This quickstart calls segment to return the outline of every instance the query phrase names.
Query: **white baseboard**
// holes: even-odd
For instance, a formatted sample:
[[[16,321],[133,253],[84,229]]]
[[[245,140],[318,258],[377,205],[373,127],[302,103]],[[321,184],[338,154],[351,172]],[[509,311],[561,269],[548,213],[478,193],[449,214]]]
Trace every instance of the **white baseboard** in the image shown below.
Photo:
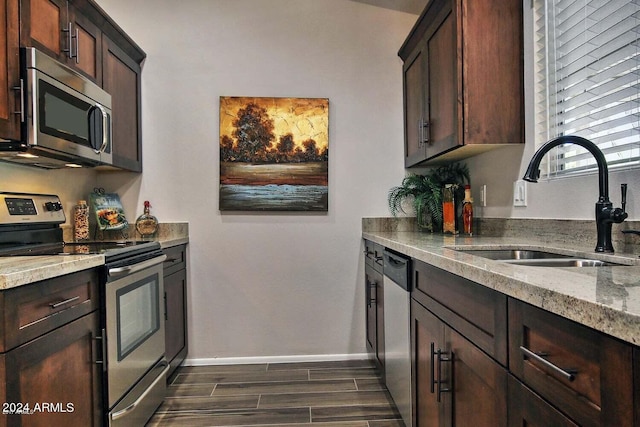
[[[183,362],[182,366],[228,365],[252,364],[269,363],[288,363],[311,362],[339,361],[348,360],[361,360],[370,358],[367,353],[356,353],[352,354],[333,354],[311,355],[298,355],[276,356],[240,357],[208,358],[188,358]]]

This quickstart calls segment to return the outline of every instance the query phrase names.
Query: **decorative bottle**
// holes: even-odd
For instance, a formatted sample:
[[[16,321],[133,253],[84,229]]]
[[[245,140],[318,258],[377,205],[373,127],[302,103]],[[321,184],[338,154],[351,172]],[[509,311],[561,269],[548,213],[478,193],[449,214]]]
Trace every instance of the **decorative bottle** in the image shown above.
[[[77,205],[74,208],[74,241],[83,241],[89,239],[89,209],[86,200],[79,200]]]
[[[455,186],[452,184],[446,184],[443,190],[443,232],[451,234],[457,234],[456,223],[455,216],[456,218],[455,199]]]
[[[463,233],[468,235],[472,235],[473,221],[473,199],[471,196],[471,190],[470,185],[465,185],[465,197],[463,201],[462,213],[463,215]]]
[[[136,221],[136,229],[140,235],[144,238],[153,236],[157,231],[158,227],[158,223],[157,218],[150,214],[150,201],[144,201],[144,209],[143,214],[138,217]]]

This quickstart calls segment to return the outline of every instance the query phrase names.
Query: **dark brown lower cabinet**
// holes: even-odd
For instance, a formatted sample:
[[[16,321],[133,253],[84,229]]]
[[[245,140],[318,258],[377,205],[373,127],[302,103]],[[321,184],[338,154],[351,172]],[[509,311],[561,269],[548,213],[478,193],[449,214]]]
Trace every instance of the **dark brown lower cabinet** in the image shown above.
[[[164,249],[167,258],[163,264],[164,272],[163,276],[165,295],[165,356],[172,367],[166,378],[170,379],[186,357],[188,349],[187,330],[187,286],[186,263],[186,245],[181,245]]]
[[[435,427],[451,424],[451,395],[447,393],[441,394],[439,403],[435,382],[437,378],[436,366],[437,350],[445,348],[444,323],[424,307],[412,299],[411,304],[411,316],[412,358],[414,362],[414,368],[412,372],[412,391],[414,395],[414,426],[427,427]],[[440,369],[441,378],[445,381],[450,374],[450,364],[445,362],[445,366]]]
[[[97,363],[100,344],[96,339],[99,334],[99,318],[97,312],[93,312],[1,355],[0,360],[0,378],[4,377],[6,388],[2,401],[4,414],[0,416],[0,424],[12,427],[53,426],[75,427],[102,426],[101,389],[101,365]],[[34,412],[30,414],[15,413],[19,408]]]
[[[415,361],[413,377],[415,400],[415,416],[414,425],[421,427],[468,426],[477,426],[498,427],[507,425],[507,372],[502,366],[416,301],[412,300],[411,310],[413,343],[412,347],[413,357]]]
[[[366,329],[367,349],[369,353],[373,355],[379,368],[384,372],[384,302],[383,275],[370,266],[365,266],[365,279],[366,311]]]

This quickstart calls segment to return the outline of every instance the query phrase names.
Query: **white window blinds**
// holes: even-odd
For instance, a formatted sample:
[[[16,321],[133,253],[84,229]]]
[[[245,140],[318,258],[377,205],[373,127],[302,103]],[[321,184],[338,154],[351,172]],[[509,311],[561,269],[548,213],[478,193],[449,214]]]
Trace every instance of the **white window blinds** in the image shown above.
[[[610,169],[622,167],[639,167],[640,160],[640,0],[534,0],[536,39],[536,97],[538,145],[561,135],[579,135],[596,143],[605,155]],[[541,167],[542,176],[550,177],[595,171],[595,160],[590,153],[578,146],[569,144],[552,151]]]

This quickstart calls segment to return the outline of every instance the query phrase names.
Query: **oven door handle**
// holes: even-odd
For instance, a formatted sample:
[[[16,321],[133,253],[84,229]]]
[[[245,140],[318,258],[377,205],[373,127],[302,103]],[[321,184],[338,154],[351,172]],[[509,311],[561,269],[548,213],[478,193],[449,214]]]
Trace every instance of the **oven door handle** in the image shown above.
[[[114,413],[110,415],[112,422],[126,415],[130,412],[134,410],[147,396],[161,380],[166,380],[166,375],[171,368],[171,366],[167,361],[162,361],[167,365],[163,371],[153,382],[134,402],[123,409]]]
[[[135,273],[142,270],[153,266],[162,263],[167,257],[166,255],[162,255],[136,264],[129,266],[114,268],[108,268],[108,275],[112,277],[117,277]]]

